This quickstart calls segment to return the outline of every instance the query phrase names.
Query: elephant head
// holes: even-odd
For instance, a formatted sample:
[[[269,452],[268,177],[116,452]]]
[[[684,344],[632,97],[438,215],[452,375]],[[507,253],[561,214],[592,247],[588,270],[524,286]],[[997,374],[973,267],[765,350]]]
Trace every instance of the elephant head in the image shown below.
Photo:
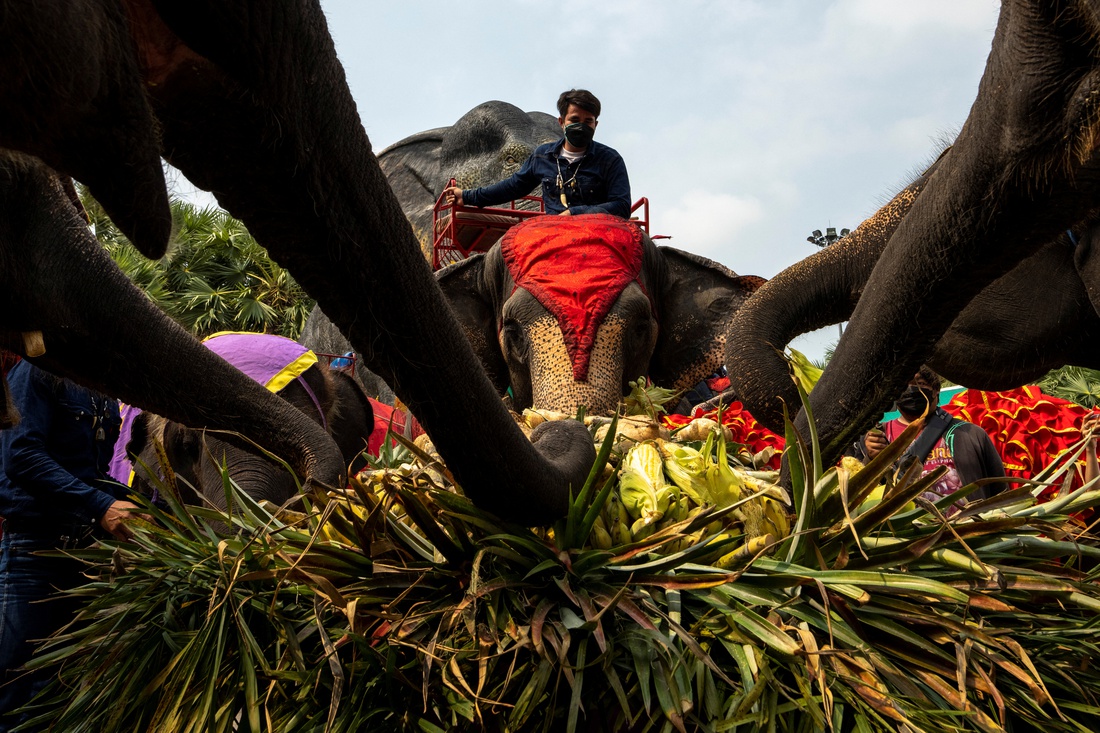
[[[68,3],[13,3],[0,3],[0,60],[6,73],[0,79],[1,147],[32,154],[59,172],[83,180],[131,240],[147,254],[158,255],[165,249],[171,224],[159,154],[217,199],[316,300],[364,358],[416,414],[468,497],[506,518],[533,523],[547,522],[564,513],[570,491],[583,483],[595,454],[588,432],[578,423],[555,425],[528,441],[508,415],[451,314],[365,135],[318,2],[275,3],[244,0],[199,0],[185,4],[156,0],[84,0]],[[323,430],[293,425],[303,414],[255,386],[229,376],[223,362],[217,383],[234,387],[210,394],[212,358],[134,304],[143,296],[119,283],[88,241],[81,262],[36,230],[23,250],[4,251],[0,346],[27,355],[20,333],[38,330],[45,336],[46,365],[95,388],[190,425],[240,430],[311,476],[338,481],[340,456]],[[48,313],[37,309],[30,276],[68,265],[74,272]],[[47,219],[62,199],[56,192],[31,204]]]
[[[452,125],[417,133],[389,146],[379,154],[379,163],[426,253],[430,255],[433,206],[452,177],[462,188],[475,188],[500,181],[516,173],[537,146],[562,138],[562,130],[554,116],[541,112],[525,112],[510,103],[489,100],[473,108]]]
[[[837,350],[810,398],[826,461],[835,459],[867,423],[891,401],[975,295],[1068,229],[1075,229],[1095,216],[1100,195],[1100,96],[1094,93],[1100,80],[1100,63],[1094,51],[1100,44],[1100,5],[1094,0],[1063,0],[1047,3],[1004,0],[989,56],[975,102],[958,137],[888,241],[869,278]],[[807,419],[802,415],[795,424],[804,433]]]
[[[185,503],[210,504],[225,510],[226,502],[222,479],[222,465],[245,493],[257,500],[265,499],[280,505],[294,496],[297,488],[293,479],[283,468],[254,450],[248,450],[227,441],[218,434],[205,432],[144,411],[133,420],[126,451],[133,458],[134,487],[147,493],[160,482],[158,448],[162,449],[177,477],[184,480],[176,484]],[[371,405],[362,387],[353,375],[332,369],[317,361],[274,393],[329,434],[339,447],[344,464],[355,470],[375,425]]]
[[[591,413],[613,412],[631,380],[648,374],[656,383],[674,389],[687,389],[722,365],[729,318],[763,281],[761,277],[739,276],[716,262],[668,247],[657,247],[637,226],[607,215],[594,214],[569,217],[538,217],[514,228],[489,251],[442,269],[436,276],[477,355],[501,395],[511,386],[514,408],[534,407],[572,413],[582,404]]]

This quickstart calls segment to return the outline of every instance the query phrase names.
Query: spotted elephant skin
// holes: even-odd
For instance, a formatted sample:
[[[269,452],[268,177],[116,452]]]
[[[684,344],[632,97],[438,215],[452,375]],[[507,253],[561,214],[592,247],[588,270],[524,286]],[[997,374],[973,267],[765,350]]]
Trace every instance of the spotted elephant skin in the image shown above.
[[[229,474],[245,493],[257,500],[267,500],[280,505],[297,494],[296,482],[283,466],[266,458],[260,453],[226,441],[221,435],[188,427],[144,411],[134,422],[127,451],[134,460],[134,487],[147,495],[161,482],[157,446],[161,446],[177,478],[180,495],[185,503],[212,505],[224,510],[227,504],[221,474],[221,465],[225,465]],[[316,403],[298,380],[293,380],[276,394],[328,433],[339,448],[344,464],[354,470],[361,468],[361,455],[374,428],[373,411],[364,390],[354,376],[315,363],[301,375],[316,398]],[[156,481],[148,474],[150,470],[157,474]]]
[[[378,156],[379,164],[411,224],[427,257],[431,256],[432,208],[452,177],[461,188],[476,188],[500,181],[514,174],[539,145],[560,139],[564,134],[556,118],[544,112],[525,112],[514,105],[501,101],[487,101],[473,108],[452,125],[416,133],[384,149]]]
[[[467,337],[501,396],[511,387],[514,410],[530,407],[573,413],[582,404],[589,413],[607,414],[615,410],[622,396],[628,391],[627,382],[647,374],[657,385],[679,390],[689,388],[722,366],[729,319],[765,280],[755,276],[740,276],[714,261],[669,247],[658,247],[643,233],[640,274],[623,288],[602,320],[595,324],[586,376],[579,380],[560,321],[529,288],[518,286],[498,242],[492,249],[438,271],[437,278]]]

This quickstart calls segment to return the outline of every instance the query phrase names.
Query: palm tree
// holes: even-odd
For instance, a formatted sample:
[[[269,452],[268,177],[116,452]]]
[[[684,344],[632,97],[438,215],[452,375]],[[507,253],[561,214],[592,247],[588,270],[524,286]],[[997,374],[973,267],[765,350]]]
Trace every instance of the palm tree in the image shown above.
[[[297,338],[314,303],[288,273],[276,264],[248,232],[244,225],[224,211],[213,207],[200,208],[178,199],[171,202],[175,232],[165,257],[158,261],[147,260],[130,244],[109,219],[95,200],[82,187],[80,194],[89,215],[94,233],[121,269],[163,310],[199,337],[226,330],[256,331]]]

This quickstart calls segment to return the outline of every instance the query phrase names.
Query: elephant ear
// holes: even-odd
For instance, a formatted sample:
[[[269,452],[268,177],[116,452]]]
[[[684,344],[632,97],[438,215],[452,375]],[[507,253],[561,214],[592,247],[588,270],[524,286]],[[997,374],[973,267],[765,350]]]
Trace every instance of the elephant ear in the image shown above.
[[[449,127],[441,127],[411,135],[385,148],[377,157],[384,174],[400,201],[418,200],[427,197],[434,201],[438,194],[434,189],[440,178],[440,155],[443,138]]]
[[[368,442],[375,427],[374,411],[367,394],[358,378],[349,373],[329,369],[326,380],[333,397],[332,408],[328,415],[329,432],[340,449],[346,461],[353,465],[348,475],[353,474],[363,467],[355,462],[367,448]]]
[[[503,397],[507,391],[510,381],[508,368],[500,349],[498,338],[497,316],[499,308],[490,279],[486,274],[486,255],[477,254],[436,272],[437,280],[463,332],[476,354],[484,370],[499,394]]]
[[[730,322],[734,314],[752,293],[766,281],[759,276],[740,276],[722,265],[704,257],[669,247],[657,247],[657,254],[661,262],[657,269],[662,273],[656,293],[651,293],[657,308],[660,325],[658,339],[648,372],[655,383],[674,389],[687,389],[719,369],[723,365],[725,343]]]
[[[403,210],[423,244],[431,222],[432,207],[442,191],[441,168],[440,160],[443,139],[449,127],[441,127],[411,135],[385,148],[377,157],[382,171],[401,204]]]
[[[146,411],[137,415],[131,427],[130,438],[125,448],[128,457],[132,462],[134,474],[132,489],[147,496],[153,494],[153,488],[169,484],[161,475],[163,469],[156,445],[163,447],[164,455],[174,474],[173,482],[180,494],[180,498],[184,503],[194,505],[203,504],[195,488],[199,486],[196,468],[201,459],[202,445],[202,431],[189,428]]]

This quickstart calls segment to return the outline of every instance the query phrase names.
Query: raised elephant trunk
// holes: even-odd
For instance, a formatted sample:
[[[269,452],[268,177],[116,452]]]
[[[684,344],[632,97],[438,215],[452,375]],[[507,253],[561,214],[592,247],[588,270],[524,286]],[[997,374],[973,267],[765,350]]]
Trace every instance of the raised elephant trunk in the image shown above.
[[[415,413],[466,492],[476,502],[508,518],[534,523],[551,521],[565,511],[570,483],[575,494],[595,454],[586,430],[578,424],[553,428],[570,435],[570,460],[561,460],[561,445],[555,446],[556,465],[545,460],[515,425],[484,374],[435,283],[411,229],[371,152],[319,7],[302,10],[299,3],[258,3],[250,6],[247,20],[236,5],[219,2],[174,3],[154,2],[168,28],[204,60],[179,63],[149,92],[163,131],[165,156],[199,186],[211,191],[232,214],[242,219],[275,260],[289,269],[367,361]]]
[[[864,423],[884,406],[927,357],[961,311],[988,285],[1068,229],[1076,227],[1095,215],[1100,187],[1100,99],[1096,93],[1100,71],[1095,51],[1100,40],[1100,22],[1095,3],[1067,0],[1044,3],[1005,0],[975,103],[951,151],[888,243],[834,356],[811,396],[825,461],[835,459]],[[920,293],[919,301],[903,297],[908,292]]]
[[[844,321],[850,316],[863,292],[863,288],[888,240],[924,186],[932,167],[910,184],[846,237],[791,266],[764,284],[733,318],[725,351],[732,391],[761,423],[778,432],[783,430],[783,404],[793,418],[800,408],[799,397],[782,354],[788,343],[801,334]]]

